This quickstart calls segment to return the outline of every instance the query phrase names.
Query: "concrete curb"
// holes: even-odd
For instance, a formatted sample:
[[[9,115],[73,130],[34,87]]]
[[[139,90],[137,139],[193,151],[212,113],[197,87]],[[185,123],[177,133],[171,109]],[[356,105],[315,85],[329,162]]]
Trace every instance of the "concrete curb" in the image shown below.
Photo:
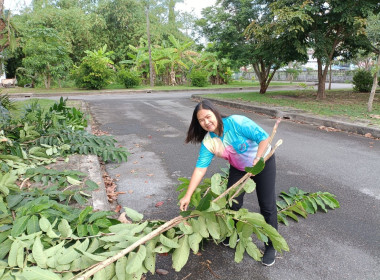
[[[244,103],[237,102],[233,101],[227,101],[219,99],[211,98],[206,98],[199,94],[191,95],[191,98],[198,100],[206,99],[210,100],[215,104],[217,104],[231,107],[245,110],[249,110],[274,117],[287,119],[291,120],[319,126],[331,127],[337,129],[344,131],[361,135],[365,135],[369,133],[376,138],[380,138],[380,128],[374,127],[368,127],[368,124],[360,124],[352,123],[342,120],[338,120],[326,117],[322,117],[310,114],[302,110],[279,107],[271,107],[259,105]]]
[[[103,178],[102,177],[102,173],[99,160],[96,155],[81,155],[82,159],[81,160],[81,166],[79,167],[88,172],[88,179],[93,181],[99,185],[99,189],[92,192],[90,201],[92,202],[92,206],[94,210],[103,211],[110,211],[111,209],[109,202],[108,202],[106,190]],[[90,110],[88,105],[85,101],[81,101],[81,110],[87,115],[91,116]],[[92,133],[91,123],[87,126],[86,130],[88,133]],[[91,122],[91,118],[89,121]]]

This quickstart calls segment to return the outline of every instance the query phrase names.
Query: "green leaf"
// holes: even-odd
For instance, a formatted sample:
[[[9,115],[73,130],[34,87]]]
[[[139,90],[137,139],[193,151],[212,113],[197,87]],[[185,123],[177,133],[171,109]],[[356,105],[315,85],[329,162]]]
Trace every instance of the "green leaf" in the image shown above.
[[[32,215],[28,221],[27,226],[27,233],[30,234],[40,231],[39,221],[37,216],[35,215]]]
[[[244,254],[245,250],[242,240],[241,241],[237,243],[235,255],[235,258],[234,259],[236,263],[240,263],[243,259]]]
[[[154,250],[157,242],[156,242],[155,239],[151,240],[146,244],[146,256],[144,262],[144,264],[145,268],[153,274],[155,273],[156,254],[155,254]]]
[[[82,206],[86,204],[87,200],[81,195],[77,192],[78,193],[75,193],[73,197],[75,200],[77,202]]]
[[[178,242],[178,238],[174,239],[173,240],[168,238],[163,235],[165,234],[161,234],[159,237],[160,242],[165,246],[171,248],[178,248],[179,246]]]
[[[87,235],[88,232],[87,227],[86,225],[78,225],[76,229],[77,229],[77,233],[79,237],[83,237]]]
[[[114,213],[110,211],[99,211],[97,212],[93,212],[91,216],[88,221],[90,223],[91,223],[96,220],[109,216],[113,215]]]
[[[255,189],[256,187],[256,183],[250,178],[248,178],[243,188],[244,188],[245,192],[248,193],[252,193]]]
[[[88,206],[83,210],[82,210],[80,214],[78,219],[78,223],[79,225],[83,223],[88,215],[92,212],[92,207]]]
[[[246,167],[245,170],[247,173],[251,173],[252,175],[256,175],[258,174],[264,169],[265,165],[264,159],[263,157],[252,167]]]
[[[87,224],[87,229],[89,233],[89,234],[93,236],[98,234],[100,231],[99,227],[95,224],[89,224],[88,226]]]
[[[296,216],[293,212],[289,211],[282,211],[281,213],[285,214],[285,215],[290,217],[297,222],[298,222],[298,219],[297,214]]]
[[[86,180],[85,183],[89,188],[90,191],[93,191],[99,189],[98,183],[97,185],[94,181],[90,180]]]
[[[211,190],[214,194],[219,195],[223,193],[224,192],[224,188],[221,185],[222,180],[221,175],[220,173],[215,173],[211,178]]]
[[[209,233],[207,229],[206,222],[205,218],[201,216],[197,218],[199,219],[191,219],[191,223],[193,227],[193,230],[198,233],[204,238],[208,238],[209,237]]]
[[[70,226],[70,225],[66,219],[62,219],[58,226],[58,229],[60,233],[63,238],[71,237],[71,236],[73,232]]]
[[[255,260],[258,261],[260,261],[262,257],[262,255],[260,251],[255,244],[251,241],[250,240],[247,244],[246,249],[247,253]]]
[[[193,233],[193,229],[192,229],[191,225],[187,224],[187,222],[181,222],[179,225],[180,230],[185,234],[187,234],[188,235]]]
[[[219,225],[216,220],[215,215],[214,213],[205,213],[204,216],[206,220],[206,225],[207,229],[212,237],[216,240],[219,240],[220,238],[220,230]]]
[[[196,210],[200,211],[204,211],[208,209],[210,206],[210,204],[212,199],[212,195],[209,191],[201,200],[196,208]]]
[[[179,272],[187,262],[189,257],[190,249],[188,241],[188,235],[185,235],[184,237],[180,239],[179,244],[179,248],[175,249],[172,256],[172,261],[173,265],[172,265],[175,270],[175,271]]]
[[[200,234],[195,232],[189,236],[189,245],[192,250],[193,250],[194,254],[198,253],[199,249],[199,245],[203,238]]]
[[[43,246],[40,239],[40,236],[37,236],[34,242],[32,249],[32,255],[38,266],[42,268],[47,268],[47,258],[45,254],[44,253]]]
[[[19,275],[25,277],[25,279],[32,280],[42,280],[40,279],[49,280],[59,280],[62,278],[61,277],[54,273],[48,270],[42,269],[38,267],[28,267],[24,269],[23,269],[22,273]]]
[[[132,274],[140,270],[144,260],[146,256],[146,249],[144,245],[140,245],[138,252],[134,254],[128,262],[126,268],[126,273],[128,274]]]
[[[130,208],[126,207],[124,207],[124,209],[126,213],[126,215],[130,218],[135,222],[138,222],[142,220],[143,218],[143,214],[141,214],[134,210]]]
[[[14,223],[11,233],[12,237],[16,237],[22,234],[26,229],[29,218],[29,216],[22,216],[24,217],[17,218]]]
[[[18,249],[23,246],[21,246],[20,241],[16,240],[12,243],[9,253],[8,258],[8,262],[9,266],[13,267],[17,266],[17,257]]]
[[[126,280],[126,268],[125,270],[127,263],[127,259],[124,255],[123,257],[117,260],[116,265],[116,269],[115,267],[117,278],[117,279],[122,280]]]

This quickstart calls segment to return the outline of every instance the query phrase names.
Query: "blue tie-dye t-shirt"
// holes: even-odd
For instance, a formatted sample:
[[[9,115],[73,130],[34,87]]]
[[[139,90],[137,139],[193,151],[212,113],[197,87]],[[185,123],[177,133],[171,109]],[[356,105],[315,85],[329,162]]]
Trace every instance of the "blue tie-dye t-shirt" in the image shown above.
[[[244,168],[251,166],[256,155],[259,143],[269,137],[268,134],[252,120],[244,116],[238,115],[233,115],[223,119],[223,136],[221,137],[212,132],[208,132],[205,136],[202,142],[196,167],[205,168],[209,166],[214,156],[220,157],[228,160],[231,165],[240,170],[244,171]],[[266,152],[268,153],[270,149]]]

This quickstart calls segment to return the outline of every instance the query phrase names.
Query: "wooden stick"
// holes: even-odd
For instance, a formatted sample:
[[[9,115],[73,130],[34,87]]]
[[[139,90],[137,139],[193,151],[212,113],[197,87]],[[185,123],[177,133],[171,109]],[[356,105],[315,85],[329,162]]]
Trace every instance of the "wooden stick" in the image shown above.
[[[105,260],[90,267],[82,272],[85,272],[82,276],[78,275],[70,279],[84,280],[92,276],[97,272],[129,253],[139,246],[150,240],[156,236],[179,224],[183,221],[189,218],[190,216],[186,217],[178,216],[162,225],[155,230],[150,233],[128,247],[118,253],[112,257]]]

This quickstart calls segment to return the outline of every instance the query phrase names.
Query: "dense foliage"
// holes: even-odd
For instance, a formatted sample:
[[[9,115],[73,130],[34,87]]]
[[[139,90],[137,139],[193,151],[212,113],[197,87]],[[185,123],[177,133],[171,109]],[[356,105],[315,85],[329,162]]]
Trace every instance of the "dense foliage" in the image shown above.
[[[191,81],[191,85],[197,87],[203,87],[207,86],[208,82],[208,74],[206,71],[196,70],[194,72],[193,70],[190,76]]]
[[[72,71],[72,76],[76,84],[79,88],[92,89],[101,89],[110,83],[113,78],[114,74],[112,67],[113,62],[108,57],[112,54],[106,51],[107,45],[97,51],[86,51],[87,56],[83,58],[83,59],[80,65]]]
[[[117,78],[118,82],[122,84],[127,88],[133,88],[139,86],[141,82],[141,80],[137,72],[126,69],[120,69],[117,73]]]
[[[363,69],[362,69],[355,71],[353,78],[354,91],[365,92],[370,92],[372,87],[373,82],[373,78],[371,72]]]

